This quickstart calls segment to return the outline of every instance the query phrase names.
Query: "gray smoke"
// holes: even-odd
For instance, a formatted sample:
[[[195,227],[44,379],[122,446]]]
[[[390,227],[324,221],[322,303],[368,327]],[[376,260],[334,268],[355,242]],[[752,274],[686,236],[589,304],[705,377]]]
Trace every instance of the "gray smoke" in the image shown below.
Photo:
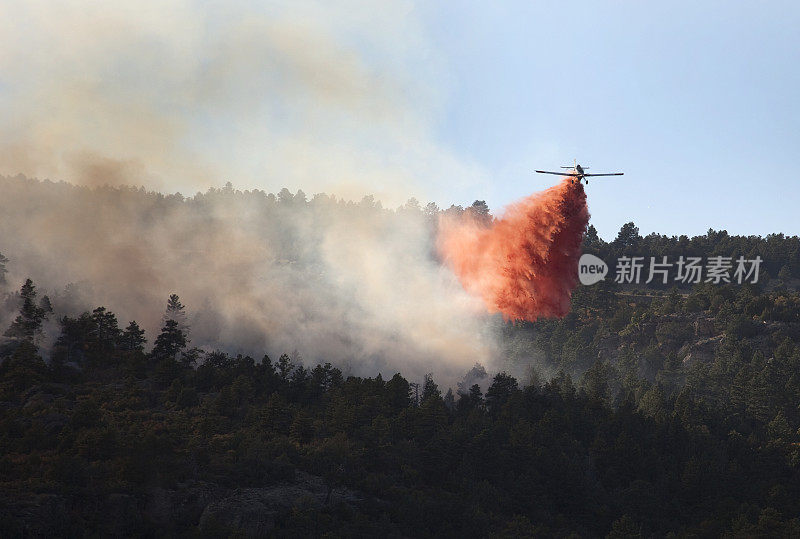
[[[476,363],[492,361],[493,349],[480,303],[466,294],[453,275],[434,258],[430,219],[414,204],[397,211],[385,210],[369,196],[357,204],[318,194],[309,200],[284,190],[276,197],[260,191],[212,190],[188,199],[130,188],[92,188],[17,178],[0,178],[0,251],[9,259],[7,280],[17,289],[27,276],[52,299],[57,313],[75,314],[101,305],[118,314],[121,324],[135,318],[146,329],[151,343],[158,332],[169,293],[177,293],[187,307],[193,347],[275,356],[295,351],[308,364],[330,361],[356,374],[372,375],[398,372],[417,378],[430,371],[448,380],[460,375]],[[7,324],[12,313],[7,312],[2,324]]]
[[[0,5],[0,174],[56,179],[84,185],[140,185],[165,192],[195,193],[231,180],[236,186],[277,191],[282,187],[332,193],[358,200],[367,192],[395,206],[416,195],[442,201],[468,199],[467,190],[483,180],[483,172],[437,142],[434,135],[448,76],[418,17],[419,8],[408,0],[386,0],[378,3],[361,0],[318,1],[314,0],[215,3],[198,0],[119,0],[115,2],[7,0]]]
[[[321,196],[303,202],[284,192],[277,199],[257,190],[244,193],[207,191],[229,179],[239,186],[276,192],[283,186],[358,200],[367,192],[394,206],[414,195],[442,201],[470,200],[485,176],[480,169],[437,143],[434,135],[448,76],[419,19],[420,7],[408,0],[285,1],[212,3],[196,0],[90,2],[86,0],[10,0],[0,3],[0,174],[5,174],[0,191],[0,251],[11,259],[8,278],[16,289],[27,276],[52,297],[58,310],[74,314],[100,304],[117,313],[123,323],[134,318],[145,326],[152,344],[169,293],[177,293],[189,309],[193,346],[272,355],[295,350],[307,362],[330,360],[364,375],[399,370],[419,378],[426,372],[462,371],[489,356],[484,320],[450,273],[433,259],[429,224],[419,211],[393,212],[380,209],[370,198],[355,205]],[[163,192],[204,193],[188,198],[132,189],[129,184]],[[53,183],[10,179],[17,174],[69,182]]]

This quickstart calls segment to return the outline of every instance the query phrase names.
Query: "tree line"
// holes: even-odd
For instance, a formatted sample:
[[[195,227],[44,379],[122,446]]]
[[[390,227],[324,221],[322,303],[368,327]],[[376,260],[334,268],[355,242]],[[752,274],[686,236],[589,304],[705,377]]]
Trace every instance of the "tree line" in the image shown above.
[[[148,353],[143,333],[133,321],[122,330],[115,315],[103,307],[58,321],[62,329],[48,364],[41,359],[36,340],[43,320],[51,315],[32,282],[20,289],[20,311],[7,330],[17,344],[0,352],[0,532],[3,536],[108,534],[125,535],[233,535],[247,532],[247,513],[231,508],[232,518],[204,519],[203,500],[295,481],[299,470],[320,478],[328,490],[325,504],[311,505],[301,499],[274,513],[272,534],[283,536],[351,535],[412,536],[583,536],[634,537],[674,533],[678,535],[785,536],[800,533],[798,422],[798,295],[787,290],[762,293],[752,287],[699,286],[686,296],[673,291],[648,302],[632,302],[601,286],[578,289],[571,314],[563,320],[504,325],[509,346],[536,346],[549,356],[522,380],[501,371],[485,387],[467,380],[455,391],[443,392],[432,377],[426,377],[416,400],[410,383],[398,372],[389,379],[346,376],[332,364],[304,366],[285,354],[276,360],[193,350],[182,304],[175,294],[168,299],[161,330]],[[683,363],[681,349],[697,337],[680,331],[681,324],[700,319],[711,321],[702,331],[721,338],[709,358]],[[164,492],[193,502],[168,506],[172,518],[164,519],[148,509]],[[356,492],[361,502],[347,502],[333,492]],[[557,370],[551,377],[544,374],[548,365]]]

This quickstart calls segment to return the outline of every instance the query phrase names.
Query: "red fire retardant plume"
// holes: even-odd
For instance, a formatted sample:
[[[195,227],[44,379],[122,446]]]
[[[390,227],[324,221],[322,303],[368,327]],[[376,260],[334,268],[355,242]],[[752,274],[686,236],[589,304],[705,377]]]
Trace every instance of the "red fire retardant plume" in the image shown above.
[[[501,312],[505,319],[533,321],[542,317],[564,317],[570,309],[570,296],[578,281],[577,271],[583,237],[589,218],[585,192],[580,182],[573,183],[566,178],[562,183],[506,207],[505,216],[490,223],[482,222],[470,210],[457,217],[446,216],[441,219],[438,246],[440,256],[452,267],[466,290],[482,298],[489,312]]]

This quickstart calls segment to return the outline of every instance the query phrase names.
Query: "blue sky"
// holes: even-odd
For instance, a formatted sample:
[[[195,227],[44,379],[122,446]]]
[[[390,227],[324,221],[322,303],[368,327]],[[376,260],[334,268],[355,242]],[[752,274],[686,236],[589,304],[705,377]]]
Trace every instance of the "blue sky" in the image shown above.
[[[430,38],[449,70],[444,114],[435,131],[448,146],[484,167],[491,181],[485,197],[493,209],[549,184],[551,178],[531,173],[536,168],[552,169],[575,159],[597,171],[625,171],[623,178],[592,181],[587,188],[593,223],[605,239],[612,239],[622,223],[632,220],[645,232],[700,234],[713,227],[738,234],[800,233],[798,179],[793,170],[800,157],[800,5],[795,2],[517,2],[491,3],[470,1],[423,11]]]

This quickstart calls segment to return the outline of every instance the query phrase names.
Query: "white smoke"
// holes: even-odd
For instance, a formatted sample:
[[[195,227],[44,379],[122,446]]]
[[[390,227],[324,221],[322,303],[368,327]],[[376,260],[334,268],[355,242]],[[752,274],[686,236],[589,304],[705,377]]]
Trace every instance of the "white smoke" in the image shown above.
[[[481,303],[467,295],[453,275],[433,257],[433,235],[422,210],[386,211],[368,197],[358,204],[320,195],[309,200],[283,191],[279,198],[257,191],[214,190],[188,199],[127,188],[91,188],[14,178],[0,178],[0,239],[0,251],[10,259],[8,281],[18,287],[27,277],[52,298],[56,312],[74,314],[101,305],[118,314],[122,325],[135,318],[146,330],[151,344],[159,329],[168,295],[176,292],[187,307],[193,346],[252,354],[269,353],[272,357],[295,350],[309,363],[329,361],[364,375],[403,373],[418,378],[429,372],[452,379],[477,362],[487,363],[494,356]]]
[[[215,3],[189,0],[91,2],[87,0],[8,0],[0,6],[0,174],[57,179],[85,185],[140,185],[164,191],[189,194],[232,181],[238,186],[276,191],[282,187],[328,192],[358,200],[367,192],[395,205],[420,194],[436,200],[455,200],[453,190],[481,182],[484,174],[434,141],[433,134],[447,85],[447,71],[427,38],[413,1],[284,1]]]
[[[385,369],[417,375],[468,367],[490,355],[480,316],[451,274],[434,261],[427,222],[417,213],[397,214],[378,209],[368,200],[356,206],[317,196],[306,205],[283,192],[281,203],[261,192],[165,196],[125,187],[131,184],[165,192],[201,193],[230,179],[238,186],[276,192],[284,186],[359,200],[366,192],[395,205],[412,195],[451,201],[467,197],[461,191],[484,181],[482,172],[434,141],[435,124],[446,89],[446,70],[427,37],[415,3],[404,0],[290,1],[216,3],[192,0],[93,2],[86,0],[7,0],[0,5],[0,174],[63,180],[84,187],[4,178],[0,192],[0,251],[11,259],[9,281],[17,286],[28,276],[66,313],[104,305],[126,322],[133,318],[145,325],[151,345],[169,293],[178,293],[191,315],[193,345],[272,355],[296,349],[308,361],[332,360],[367,375]]]

